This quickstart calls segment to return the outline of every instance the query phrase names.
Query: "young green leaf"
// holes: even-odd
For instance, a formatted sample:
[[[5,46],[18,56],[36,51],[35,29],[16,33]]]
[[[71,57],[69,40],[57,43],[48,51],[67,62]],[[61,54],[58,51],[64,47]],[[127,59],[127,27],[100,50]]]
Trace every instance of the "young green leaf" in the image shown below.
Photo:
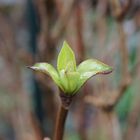
[[[80,78],[80,74],[77,72],[70,72],[66,73],[66,75],[68,80],[68,84],[69,90],[68,88],[69,92],[70,93],[67,93],[71,95],[77,93],[75,92],[77,89]]]
[[[81,81],[79,86],[80,86],[85,83],[88,79],[97,74],[107,74],[111,72],[112,72],[112,68],[109,66],[95,59],[89,59],[84,61],[78,66],[77,71],[78,72],[80,73],[80,81]]]
[[[112,70],[113,69],[109,66],[97,60],[93,59],[89,59],[83,62],[76,68],[76,63],[75,56],[72,50],[69,46],[66,41],[64,41],[63,46],[59,54],[57,62],[57,70],[51,65],[47,63],[36,63],[34,66],[30,67],[32,69],[36,71],[39,71],[49,75],[65,94],[70,95],[74,95],[88,79],[97,74],[106,74],[111,72]]]
[[[62,86],[61,90],[64,91],[65,94],[68,90],[68,80],[66,76],[65,70],[60,70],[62,71],[59,71],[60,78],[60,82]]]
[[[58,57],[57,63],[57,67],[58,71],[64,70],[71,71],[75,71],[76,69],[76,63],[75,56],[72,50],[69,46],[67,42],[65,40],[63,44],[63,45]]]
[[[36,63],[34,66],[30,67],[32,69],[36,71],[37,71],[47,74],[54,80],[56,84],[60,85],[59,77],[58,73],[54,67],[50,64],[46,63]]]
[[[64,93],[69,94],[71,95],[75,93],[74,91],[76,90],[78,83],[78,82],[80,78],[80,74],[77,72],[67,72],[63,70],[61,70],[59,74],[60,74],[60,79],[62,87],[62,91],[64,91]]]

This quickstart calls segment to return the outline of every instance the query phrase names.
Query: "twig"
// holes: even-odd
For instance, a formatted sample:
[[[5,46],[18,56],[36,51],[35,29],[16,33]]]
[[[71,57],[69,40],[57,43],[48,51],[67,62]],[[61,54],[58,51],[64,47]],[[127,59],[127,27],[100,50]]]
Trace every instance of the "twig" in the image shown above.
[[[132,0],[126,0],[128,1],[124,4],[126,5],[121,6],[120,1],[118,0],[110,0],[111,7],[112,9],[113,15],[116,19],[118,21],[122,21],[126,15],[132,3]]]
[[[63,33],[66,26],[69,20],[71,14],[75,7],[77,3],[77,1],[73,0],[71,0],[70,4],[68,1],[67,7],[65,11],[61,11],[63,12],[59,18],[57,22],[54,26],[52,31],[51,32],[51,38],[54,40],[58,40],[58,39],[62,34]]]
[[[115,17],[118,24],[118,27],[120,39],[120,51],[122,59],[122,68],[121,66],[122,72],[122,77],[119,88],[117,92],[113,91],[111,91],[116,93],[112,94],[106,93],[103,95],[101,95],[97,97],[93,96],[95,97],[87,96],[85,100],[90,103],[91,103],[97,107],[101,110],[106,114],[104,118],[111,116],[110,117],[110,119],[108,123],[112,123],[112,126],[110,131],[112,131],[112,137],[111,139],[117,140],[121,140],[121,136],[118,119],[117,120],[116,116],[115,116],[109,115],[114,113],[114,108],[119,101],[122,96],[124,93],[124,92],[130,84],[131,82],[130,74],[128,70],[128,51],[126,45],[126,38],[125,33],[123,28],[123,24],[122,22],[130,6],[131,0],[129,0],[127,4],[124,6],[124,10],[123,8],[121,8],[120,2],[117,0],[110,0],[110,1],[112,8],[114,16]],[[117,134],[116,131],[114,129],[116,125],[118,125]],[[116,119],[115,123],[111,122],[114,120],[114,116],[116,118],[115,121]],[[114,131],[111,130],[113,129]]]
[[[130,84],[131,82],[131,78],[130,74],[128,70],[128,51],[126,45],[126,38],[123,27],[122,22],[123,21],[117,20],[119,33],[120,39],[120,51],[122,58],[122,79],[120,83],[120,85],[118,91],[113,94],[110,95],[112,96],[108,98],[108,93],[104,95],[104,97],[99,96],[97,97],[93,97],[92,99],[92,103],[97,106],[105,109],[110,110],[111,108],[111,111],[118,102],[122,96],[124,92]],[[123,12],[121,10],[120,4],[118,0],[110,0],[110,1],[112,5],[112,7],[116,8],[114,10],[114,11],[117,15],[118,10],[119,11]],[[88,100],[91,98],[89,97],[88,96],[86,100]],[[128,1],[131,2],[131,1],[132,0]],[[129,5],[129,4],[130,3],[126,4]],[[113,90],[112,92],[114,92]]]
[[[120,3],[119,0],[110,0],[112,5],[113,8],[114,6],[114,14],[116,15],[115,17],[118,24],[118,28],[120,39],[120,51],[122,59],[122,78],[118,92],[115,97],[114,107],[116,105],[122,96],[124,92],[130,84],[131,82],[131,78],[130,73],[128,69],[128,63],[129,59],[128,52],[126,44],[126,37],[123,27],[123,22],[124,18],[126,15],[129,9],[132,2],[132,0],[128,0],[126,4],[125,4],[123,8],[122,8]],[[120,11],[119,14],[116,12]]]
[[[59,96],[61,100],[61,104],[57,115],[55,126],[54,140],[62,140],[63,138],[65,123],[67,115],[69,110],[69,106],[71,105],[74,95],[71,96],[66,94],[60,89],[60,93]]]
[[[41,29],[40,33],[43,32],[47,33],[48,27],[48,17],[46,7],[45,1],[43,0],[36,0],[35,3],[36,8],[39,16],[40,27]]]
[[[68,109],[67,108],[63,108],[65,107],[61,105],[60,108],[60,109],[57,116],[55,129],[54,140],[62,140],[64,131],[64,127],[66,119],[68,113]]]
[[[140,114],[140,110],[139,99],[134,106],[132,111],[131,111],[130,115],[128,119],[128,129],[125,134],[124,137],[125,140],[132,140],[134,137],[136,129],[139,119]]]
[[[107,112],[103,110],[100,110],[100,119],[99,117],[101,124],[101,129],[103,129],[103,132],[100,133],[104,133],[104,139],[113,140],[121,140],[120,129],[120,128],[117,116],[116,116],[115,112],[109,111],[111,112]]]
[[[83,34],[83,22],[82,11],[82,7],[81,3],[79,3],[77,4],[76,13],[76,21],[77,35],[77,49],[79,56],[78,58],[78,62],[81,62],[83,60],[84,54],[84,47],[83,36],[82,32]]]

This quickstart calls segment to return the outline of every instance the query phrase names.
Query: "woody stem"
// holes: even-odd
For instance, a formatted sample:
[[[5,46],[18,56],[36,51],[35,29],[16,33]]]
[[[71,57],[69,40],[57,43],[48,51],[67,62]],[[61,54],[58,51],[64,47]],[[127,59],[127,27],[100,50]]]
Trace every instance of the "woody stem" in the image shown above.
[[[54,136],[54,140],[62,140],[63,138],[64,130],[66,119],[68,112],[68,108],[66,108],[61,104],[60,108],[59,109],[56,121],[55,132]]]

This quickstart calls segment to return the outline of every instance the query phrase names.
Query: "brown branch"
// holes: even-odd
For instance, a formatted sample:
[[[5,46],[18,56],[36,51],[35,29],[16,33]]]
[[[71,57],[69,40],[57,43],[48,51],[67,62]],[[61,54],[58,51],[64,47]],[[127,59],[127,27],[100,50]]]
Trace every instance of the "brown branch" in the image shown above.
[[[38,36],[38,56],[40,57],[40,61],[50,60],[54,57],[55,51],[55,42],[56,41],[52,40],[51,35],[51,31],[53,23],[54,25],[55,19],[55,4],[54,0],[46,0],[48,1],[42,0],[36,0],[36,3],[35,4],[38,12],[40,24],[40,32]]]
[[[127,1],[122,7],[119,0],[110,0],[111,7],[112,9],[112,13],[114,17],[115,17],[117,21],[122,21],[126,15],[132,3],[132,0],[127,0]]]
[[[114,116],[110,115],[114,113],[114,108],[116,105],[120,100],[120,99],[123,95],[130,84],[131,82],[131,78],[130,73],[128,69],[128,60],[129,62],[128,52],[126,44],[126,38],[124,30],[122,20],[123,22],[124,18],[130,7],[132,0],[129,0],[123,7],[123,9],[121,6],[119,0],[110,0],[110,1],[112,8],[113,14],[118,24],[118,28],[120,40],[120,51],[122,62],[121,71],[122,69],[122,78],[120,84],[117,91],[115,90],[109,92],[113,92],[111,94],[108,92],[100,95],[96,97],[97,96],[88,96],[85,98],[86,102],[90,103],[97,107],[103,112],[105,113],[105,115],[101,117],[107,118],[110,117],[108,121],[109,124],[113,123],[112,124],[111,128],[109,130],[113,133],[111,133],[113,137],[110,139],[117,139],[115,140],[121,139],[121,135],[119,125],[119,123],[116,116],[115,116],[116,118],[114,124],[112,121],[114,120]],[[118,133],[116,133],[116,130],[113,130],[117,127],[115,126],[118,125],[117,130]]]
[[[118,91],[112,91],[111,90],[112,94],[108,93],[103,94],[105,95],[96,96],[98,97],[94,96],[86,96],[85,99],[86,102],[92,104],[97,107],[104,110],[109,110],[107,111],[113,110],[113,109],[119,101],[120,99],[123,95],[125,91],[130,84],[131,82],[129,78],[127,76],[127,80],[126,82],[122,82]]]
[[[105,135],[105,139],[110,140],[122,140],[121,135],[119,122],[115,112],[113,111],[108,112],[104,110],[102,110],[100,111],[101,119],[102,119],[101,126]]]
[[[66,7],[62,12],[61,17],[59,17],[59,18],[56,24],[55,24],[51,33],[51,38],[54,40],[58,40],[58,38],[62,35],[69,20],[70,16],[72,13],[72,12],[77,4],[77,1],[73,0],[69,1],[71,2],[67,2],[67,6]]]
[[[112,91],[111,90],[112,94],[107,93],[103,93],[105,94],[100,96],[94,97],[96,96],[91,97],[91,96],[86,97],[86,102],[91,103],[97,107],[101,108],[105,110],[112,110],[119,101],[120,99],[123,95],[128,86],[131,84],[131,78],[130,74],[128,70],[128,53],[125,42],[126,42],[125,39],[125,35],[123,29],[121,25],[119,25],[120,37],[120,41],[121,43],[120,48],[120,52],[122,56],[122,79],[120,85],[118,89],[118,91]]]
[[[119,88],[118,92],[116,96],[115,103],[114,101],[114,106],[116,105],[124,93],[124,92],[131,83],[131,78],[130,73],[128,69],[128,65],[129,61],[128,58],[129,60],[128,52],[126,44],[126,36],[124,31],[122,22],[118,22],[118,27],[120,39],[120,52],[122,59],[122,67],[121,65],[122,69],[121,67],[122,71],[122,77]]]
[[[115,96],[110,95],[112,94],[104,93],[104,95],[97,96],[93,96],[89,95],[91,96],[86,96],[85,98],[85,102],[92,104],[98,108],[105,110],[109,110],[108,111],[112,110],[113,104],[114,106],[115,98],[114,99]],[[116,94],[115,92],[114,94]]]
[[[48,29],[49,24],[48,22],[49,20],[46,8],[45,0],[38,0],[34,1],[34,2],[36,9],[39,19],[40,30],[37,40],[38,38],[37,42],[38,48],[37,47],[38,51],[38,54],[37,55],[41,58],[39,59],[45,59],[41,57],[45,56],[44,55],[43,53],[46,47],[46,40],[48,39],[49,33],[49,27]],[[40,60],[42,61],[44,60]]]
[[[82,11],[82,7],[81,3],[79,3],[77,4],[76,13],[76,22],[77,36],[77,45],[76,49],[77,47],[78,57],[78,62],[80,63],[84,58],[84,47],[83,36],[82,32],[83,34],[83,22]]]
[[[24,48],[20,48],[17,52],[17,56],[21,62],[25,63],[27,65],[32,65],[34,62],[33,55],[25,49]]]
[[[61,16],[62,12],[62,11],[64,8],[64,6],[63,1],[59,0],[55,0],[55,3],[57,11],[58,16]]]
[[[38,122],[33,113],[29,112],[30,117],[29,115],[30,119],[31,125],[34,132],[34,134],[37,140],[42,140],[43,138],[43,134],[41,130],[41,127],[40,127]]]
[[[128,52],[126,44],[126,38],[125,33],[123,28],[123,24],[122,21],[118,20],[120,21],[117,20],[118,26],[119,35],[120,39],[120,52],[122,60],[122,67],[121,65],[122,73],[122,77],[119,88],[118,87],[118,91],[113,94],[109,95],[112,97],[107,97],[109,96],[108,94],[110,93],[105,93],[103,97],[102,95],[98,97],[92,97],[92,102],[90,98],[91,97],[87,97],[86,101],[90,102],[96,106],[100,107],[100,108],[108,110],[112,110],[119,101],[122,96],[123,96],[124,92],[130,84],[131,82],[131,78],[130,73],[128,69],[128,58],[129,60]],[[112,0],[110,1],[112,5],[115,14],[122,13],[122,10],[120,4],[118,0]],[[126,7],[129,7],[129,3],[131,3],[131,0],[130,0]]]
[[[54,140],[62,140],[63,139],[64,127],[66,119],[68,113],[68,109],[65,108],[61,105],[60,109],[57,116],[56,124],[55,129]]]
[[[128,52],[126,44],[126,36],[123,28],[123,24],[122,21],[127,12],[130,7],[132,1],[130,0],[128,1],[124,7],[125,8],[121,8],[120,2],[117,0],[111,0],[112,4],[113,7],[114,5],[114,10],[113,8],[114,14],[115,12],[117,16],[117,12],[120,11],[120,16],[119,14],[117,18],[116,16],[116,20],[118,24],[118,28],[120,39],[120,52],[122,59],[122,67],[121,65],[122,73],[122,77],[118,91],[116,95],[115,94],[115,99],[113,105],[114,107],[117,104],[124,93],[124,92],[130,84],[131,82],[131,78],[130,73],[128,69],[128,60],[129,62],[128,58],[129,60]]]
[[[67,93],[64,93],[60,88],[59,98],[60,96],[61,103],[56,119],[55,127],[54,136],[54,140],[62,140],[63,138],[65,124],[69,109],[70,106],[72,102],[73,98],[74,95],[71,96],[66,94]]]
[[[140,114],[140,110],[139,99],[134,106],[128,118],[128,128],[124,136],[124,139],[127,140],[132,140],[134,137],[136,130],[139,119]]]
[[[44,32],[47,33],[48,29],[48,16],[46,6],[45,0],[36,0],[35,2],[35,6],[37,10],[39,17],[40,26],[41,30],[40,32]]]

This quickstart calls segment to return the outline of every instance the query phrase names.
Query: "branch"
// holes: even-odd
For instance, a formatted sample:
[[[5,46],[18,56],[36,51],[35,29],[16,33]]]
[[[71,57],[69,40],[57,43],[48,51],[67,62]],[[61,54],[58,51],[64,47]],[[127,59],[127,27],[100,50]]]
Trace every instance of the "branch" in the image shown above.
[[[68,113],[68,109],[65,108],[61,105],[57,116],[55,129],[54,140],[62,140],[63,138],[64,130],[66,119]]]
[[[123,28],[122,19],[122,14],[126,13],[131,4],[131,0],[129,0],[125,6],[125,10],[122,10],[120,3],[118,0],[110,0],[111,4],[113,9],[112,9],[116,17],[117,23],[118,21],[118,26],[120,41],[120,52],[122,59],[122,68],[121,66],[122,72],[122,77],[118,91],[113,94],[109,95],[112,97],[107,97],[109,96],[108,94],[110,93],[105,93],[103,98],[102,95],[97,97],[87,97],[87,102],[94,104],[96,106],[106,110],[112,110],[119,101],[122,96],[123,96],[124,92],[128,87],[131,83],[131,78],[130,73],[128,69],[128,63],[129,59],[128,52],[126,44],[126,38],[125,33]],[[118,17],[119,19],[121,15],[121,20],[118,20]],[[112,92],[114,92],[113,90]]]
[[[110,93],[110,95],[107,93],[103,94],[105,95],[96,96],[92,96],[90,95],[85,97],[85,102],[86,102],[95,106],[101,109],[110,111],[112,108],[114,104],[115,98],[114,97],[116,96],[112,96]]]
[[[136,130],[139,120],[140,113],[140,109],[139,100],[137,101],[136,102],[128,118],[128,127],[126,128],[128,128],[124,136],[124,139],[126,140],[130,140],[134,138]]]
[[[40,26],[41,30],[40,32],[42,32],[47,33],[48,27],[48,17],[46,7],[45,1],[43,0],[36,0],[35,2],[35,6],[36,6],[40,21],[38,22],[40,22]]]
[[[51,36],[53,40],[57,40],[63,33],[63,31],[64,31],[67,24],[69,20],[71,14],[77,4],[77,1],[73,0],[71,0],[70,4],[69,1],[66,8],[66,9],[62,11],[64,13],[60,14],[62,16],[60,17],[59,18],[56,24],[55,24],[51,33]]]
[[[127,1],[122,7],[121,5],[119,1],[120,0],[110,0],[110,2],[112,10],[113,15],[116,19],[118,21],[122,21],[126,15],[132,3],[132,0],[127,0]]]
[[[76,22],[77,36],[77,47],[76,47],[78,54],[78,62],[81,62],[84,58],[85,54],[84,56],[84,48],[83,33],[83,18],[82,11],[82,7],[81,3],[78,3],[77,5],[76,12],[75,10],[76,18],[75,16],[76,20],[75,18]]]

